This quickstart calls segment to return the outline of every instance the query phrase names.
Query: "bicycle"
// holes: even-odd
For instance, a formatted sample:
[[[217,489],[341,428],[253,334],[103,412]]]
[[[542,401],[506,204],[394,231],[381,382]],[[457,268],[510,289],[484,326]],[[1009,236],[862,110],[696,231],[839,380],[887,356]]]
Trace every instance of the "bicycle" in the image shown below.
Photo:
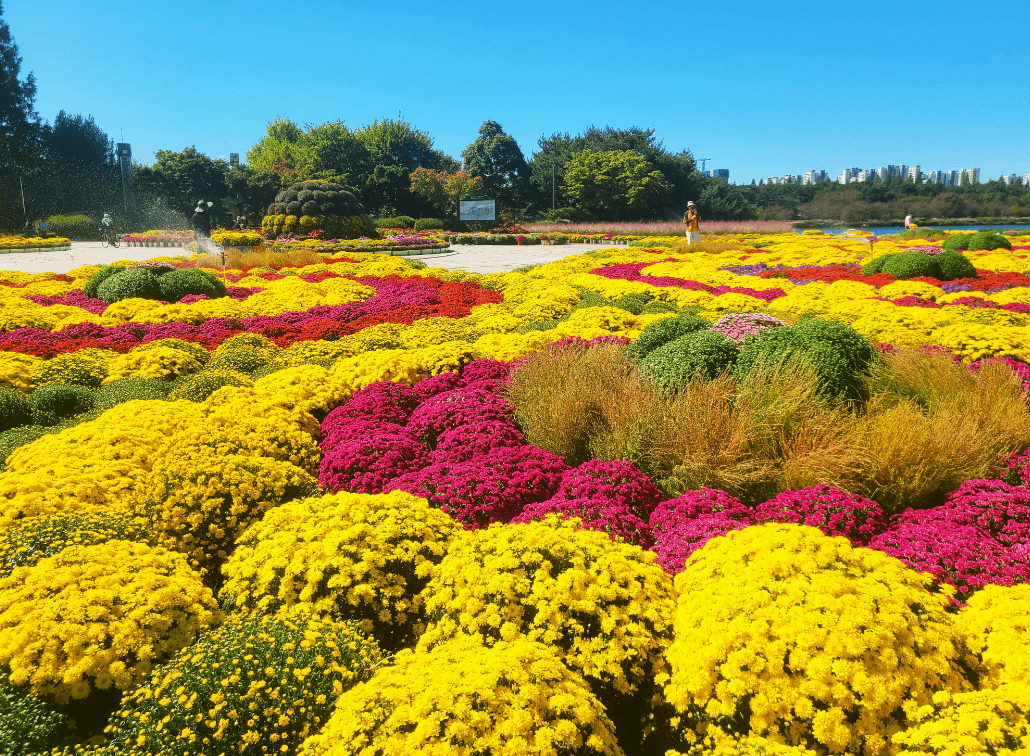
[[[101,239],[102,247],[107,248],[108,246],[112,246],[116,248],[119,246],[119,240],[116,232],[113,226],[110,226],[105,229],[101,228]]]

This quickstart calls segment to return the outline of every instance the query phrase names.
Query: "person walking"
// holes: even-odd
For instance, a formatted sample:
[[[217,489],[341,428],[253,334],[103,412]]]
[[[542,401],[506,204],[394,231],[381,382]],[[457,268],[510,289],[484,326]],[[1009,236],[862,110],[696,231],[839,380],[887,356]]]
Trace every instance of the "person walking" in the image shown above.
[[[912,217],[911,213],[906,215],[904,221],[905,229],[907,230],[911,228],[912,222]]]
[[[693,201],[688,201],[686,212],[683,217],[683,222],[687,225],[686,236],[688,245],[700,242],[700,237],[697,211]]]

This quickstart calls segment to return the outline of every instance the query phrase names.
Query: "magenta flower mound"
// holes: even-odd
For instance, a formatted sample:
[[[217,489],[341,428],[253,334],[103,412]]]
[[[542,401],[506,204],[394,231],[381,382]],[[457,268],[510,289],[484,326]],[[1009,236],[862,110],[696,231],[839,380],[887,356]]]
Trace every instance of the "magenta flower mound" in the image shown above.
[[[468,461],[476,457],[484,456],[496,448],[521,446],[527,443],[520,431],[509,421],[488,420],[464,425],[444,431],[439,437],[433,456],[434,462],[448,462],[455,463]]]
[[[1017,485],[1026,487],[1030,486],[1030,449],[1025,449],[1014,454],[1000,464],[997,474],[999,478],[1012,485]]]
[[[998,480],[975,479],[964,482],[956,491],[949,494],[943,505],[924,512],[906,512],[900,516],[899,520],[932,518],[945,520],[961,525],[975,526],[1007,546],[1030,542],[1030,489],[1014,486]]]
[[[657,556],[656,561],[669,573],[675,575],[684,569],[687,558],[695,551],[701,548],[712,538],[722,536],[731,531],[744,529],[750,526],[750,522],[732,518],[724,512],[714,512],[678,522],[665,532],[652,530],[654,541],[654,550]]]
[[[448,372],[425,378],[414,385],[414,391],[424,400],[435,396],[441,393],[449,391],[461,385],[461,378],[459,374],[455,372]]]
[[[461,380],[463,387],[475,382],[484,380],[497,381],[505,381],[511,369],[511,364],[507,362],[485,359],[472,361],[461,370]]]
[[[706,515],[719,513],[731,519],[749,524],[753,522],[754,512],[743,504],[736,498],[721,490],[706,488],[687,492],[676,498],[658,503],[651,515],[648,523],[655,535],[672,530],[679,525]]]
[[[899,559],[912,569],[931,573],[937,582],[951,584],[957,589],[956,598],[963,601],[976,590],[988,584],[1009,585],[1026,582],[1030,577],[1030,561],[1014,549],[1007,547],[984,531],[974,526],[957,524],[937,517],[934,513],[907,512],[891,529],[873,538],[868,546]]]
[[[358,493],[381,493],[390,481],[429,464],[430,450],[405,434],[383,434],[361,437],[351,440],[341,440],[325,453],[320,464],[319,485],[333,493],[343,491]]]
[[[519,516],[513,519],[513,523],[527,523],[542,519],[549,514],[558,514],[564,519],[580,518],[584,529],[594,530],[604,532],[614,539],[620,539],[649,549],[653,544],[649,526],[626,507],[603,499],[552,499],[547,501],[528,505]]]
[[[468,389],[455,389],[438,395],[427,400],[412,413],[406,427],[413,437],[433,447],[443,432],[465,425],[486,421],[508,422],[509,412],[506,402],[496,394]]]
[[[712,326],[711,330],[718,332],[737,343],[742,343],[748,335],[752,335],[769,328],[785,326],[785,322],[769,315],[761,313],[732,313],[724,316]]]
[[[529,504],[550,498],[557,488],[565,464],[561,458],[537,447],[525,446],[517,449],[501,448],[466,462],[457,463],[445,462],[433,464],[398,477],[387,486],[386,490],[401,490],[426,499],[450,514],[467,528],[485,527],[493,522],[508,522]]]
[[[395,423],[381,421],[367,417],[356,418],[330,413],[323,422],[321,426],[322,440],[321,446],[324,454],[329,452],[341,442],[359,440],[366,437],[381,435],[408,435],[403,426]]]
[[[787,490],[756,507],[755,522],[770,522],[802,524],[818,528],[830,536],[843,536],[857,545],[866,545],[870,539],[886,530],[887,524],[883,511],[876,502],[823,484],[799,490]]]
[[[645,522],[662,497],[661,492],[648,477],[631,463],[623,461],[610,461],[590,460],[564,474],[555,499],[600,499],[626,509]]]

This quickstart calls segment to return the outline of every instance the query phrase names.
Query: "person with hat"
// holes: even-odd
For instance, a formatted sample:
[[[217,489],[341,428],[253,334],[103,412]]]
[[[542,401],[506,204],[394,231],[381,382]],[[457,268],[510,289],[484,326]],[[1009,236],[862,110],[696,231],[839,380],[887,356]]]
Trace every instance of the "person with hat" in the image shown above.
[[[683,222],[687,225],[686,236],[688,244],[700,243],[700,237],[697,211],[693,201],[688,201],[687,205],[687,209],[683,217]]]
[[[210,244],[211,223],[210,209],[214,202],[199,200],[192,219],[196,243],[198,252],[208,252]]]

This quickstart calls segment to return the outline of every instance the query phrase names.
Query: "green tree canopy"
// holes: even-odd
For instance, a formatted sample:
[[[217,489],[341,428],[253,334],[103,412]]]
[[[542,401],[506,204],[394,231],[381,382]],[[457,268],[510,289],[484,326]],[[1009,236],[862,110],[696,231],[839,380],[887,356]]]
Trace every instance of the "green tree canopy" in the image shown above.
[[[30,72],[21,79],[22,60],[7,23],[2,19],[3,7],[0,1],[0,212],[3,216],[0,220],[4,225],[15,225],[15,218],[21,215],[20,200],[18,196],[18,177],[35,167],[39,158],[40,123],[35,108],[36,83],[34,75]]]
[[[643,157],[630,150],[582,150],[573,155],[566,167],[564,179],[564,193],[582,210],[594,218],[615,221],[660,218],[672,187],[660,173]]]
[[[158,150],[155,154],[155,165],[134,167],[134,181],[141,191],[155,191],[165,198],[171,208],[190,219],[199,200],[220,201],[228,197],[225,176],[229,168],[226,161],[213,159],[191,146],[179,152],[168,150]]]
[[[462,152],[462,159],[466,173],[482,178],[482,192],[506,207],[523,207],[529,203],[529,167],[515,139],[506,133],[498,122],[488,120],[483,123],[479,130],[477,139]]]

